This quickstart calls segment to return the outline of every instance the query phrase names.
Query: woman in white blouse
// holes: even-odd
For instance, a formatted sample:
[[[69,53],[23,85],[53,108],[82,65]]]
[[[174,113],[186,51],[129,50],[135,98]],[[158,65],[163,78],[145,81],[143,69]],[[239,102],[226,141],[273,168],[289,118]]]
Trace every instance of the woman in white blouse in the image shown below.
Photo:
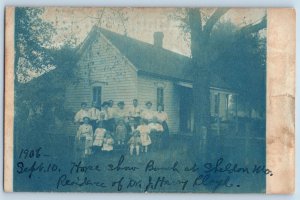
[[[155,113],[152,109],[152,103],[151,101],[147,101],[145,105],[146,107],[142,112],[141,117],[143,118],[141,119],[147,120],[148,123],[150,123],[153,119]]]

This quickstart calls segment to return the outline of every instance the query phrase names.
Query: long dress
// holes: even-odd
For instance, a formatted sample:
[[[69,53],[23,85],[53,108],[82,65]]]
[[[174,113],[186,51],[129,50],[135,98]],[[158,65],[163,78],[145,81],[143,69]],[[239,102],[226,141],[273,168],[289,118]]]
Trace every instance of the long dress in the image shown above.
[[[105,124],[105,128],[111,132],[114,132],[115,126],[115,122],[114,118],[115,112],[115,108],[111,107],[110,107],[106,110],[104,110],[106,115]]]
[[[113,150],[113,146],[114,142],[113,138],[109,137],[110,138],[104,138],[103,147],[102,146],[102,151],[112,151]]]
[[[165,148],[167,147],[169,143],[168,144],[169,136],[169,130],[167,122],[168,118],[168,117],[167,113],[163,111],[159,112],[157,111],[155,115],[157,118],[157,119],[161,124],[163,128],[162,141],[161,140],[162,144],[162,147]]]
[[[95,137],[94,139],[93,146],[97,146],[101,147],[103,145],[104,137],[106,130],[103,128],[98,128],[95,130],[95,134],[94,138]]]
[[[148,124],[149,129],[150,127],[151,133],[151,137],[153,145],[152,148],[155,149],[160,149],[162,147],[162,143],[163,131],[164,130],[162,125],[161,124],[157,122],[155,123],[156,122],[152,122]]]
[[[118,142],[122,142],[123,144],[126,138],[127,132],[127,128],[125,124],[126,123],[121,123],[117,125],[115,135],[115,140]]]

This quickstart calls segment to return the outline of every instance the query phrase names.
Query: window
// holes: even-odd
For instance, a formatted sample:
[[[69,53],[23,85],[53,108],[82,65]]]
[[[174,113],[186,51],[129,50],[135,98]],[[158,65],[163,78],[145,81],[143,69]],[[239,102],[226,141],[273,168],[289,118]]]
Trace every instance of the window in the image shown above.
[[[159,87],[158,89],[157,87],[157,105],[163,105],[164,103],[164,92],[163,88]]]
[[[97,103],[96,104],[96,107],[100,109],[101,107],[101,88],[102,90],[101,86],[97,86],[93,87],[93,92],[92,90],[93,94],[93,102]]]

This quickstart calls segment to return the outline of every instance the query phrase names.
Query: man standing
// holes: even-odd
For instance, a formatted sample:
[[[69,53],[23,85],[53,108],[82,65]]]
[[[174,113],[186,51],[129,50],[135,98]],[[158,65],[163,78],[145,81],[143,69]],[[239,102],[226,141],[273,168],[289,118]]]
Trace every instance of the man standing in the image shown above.
[[[87,107],[87,103],[86,102],[82,102],[81,104],[81,108],[76,114],[74,118],[74,123],[84,124],[83,123],[83,118],[85,117],[89,117],[89,111]]]
[[[131,120],[134,124],[135,129],[139,124],[141,118],[141,114],[142,110],[138,104],[138,100],[137,99],[133,99],[133,104],[131,108],[130,107],[129,112],[130,122]]]
[[[115,109],[113,107],[114,103],[113,100],[108,100],[110,101],[104,102],[105,103],[101,106],[103,107],[103,111],[105,111],[106,115],[106,120],[105,125],[106,129],[110,131],[110,132],[114,132],[115,126],[115,122],[114,117]]]
[[[96,106],[96,102],[94,102],[93,101],[92,106],[89,110],[90,124],[92,125],[93,129],[94,132],[97,126],[98,121],[99,123],[100,117],[100,111]]]
[[[125,108],[125,104],[124,101],[119,101],[117,105],[119,107],[115,110],[115,114],[114,116],[116,121],[120,119],[123,119],[126,123],[127,121],[128,114]]]

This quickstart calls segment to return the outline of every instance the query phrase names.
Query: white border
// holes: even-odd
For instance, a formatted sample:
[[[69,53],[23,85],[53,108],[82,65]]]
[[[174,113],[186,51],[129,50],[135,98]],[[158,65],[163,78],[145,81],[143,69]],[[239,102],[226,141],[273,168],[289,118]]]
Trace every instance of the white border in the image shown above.
[[[17,6],[123,6],[128,7],[132,6],[143,7],[196,7],[221,7],[219,6],[228,7],[293,7],[297,10],[300,9],[300,0],[263,0],[265,1],[259,0],[206,0],[202,1],[192,0],[186,0],[182,1],[178,0],[153,0],[149,1],[145,0],[128,0],[124,1],[120,0],[98,1],[92,0],[40,0],[0,0],[1,13],[0,18],[0,45],[0,59],[3,66],[4,63],[4,7],[10,5]],[[248,199],[246,200],[254,199],[258,200],[263,199],[300,199],[299,187],[299,173],[296,172],[296,190],[294,195],[278,195],[242,194],[162,194],[112,194],[90,193],[4,193],[2,188],[0,195],[0,199],[21,199],[25,200],[32,199],[53,199],[57,200],[64,199],[70,199],[75,200],[79,199],[102,198],[106,198],[110,200],[122,199],[123,200],[136,200],[153,199],[157,200],[169,198],[173,200],[190,198],[190,200],[199,199],[209,199],[220,200],[228,199],[232,200],[239,199],[237,200]],[[0,94],[2,98],[0,98],[0,112],[2,113],[0,121],[0,129],[2,133],[0,141],[3,145],[3,67],[1,67],[0,70],[1,81]],[[299,94],[296,90],[296,149],[297,149],[299,141],[297,124],[300,124],[298,115],[300,112],[298,105],[299,101]],[[3,148],[0,148],[0,168],[1,172],[0,179],[3,187]],[[297,39],[297,60],[300,58],[298,48],[300,43]],[[296,89],[300,84],[300,79],[297,75],[296,82]],[[296,170],[298,165],[299,156],[296,152]],[[299,74],[299,69],[296,65],[296,74]],[[297,20],[297,30],[299,31],[299,25]]]

